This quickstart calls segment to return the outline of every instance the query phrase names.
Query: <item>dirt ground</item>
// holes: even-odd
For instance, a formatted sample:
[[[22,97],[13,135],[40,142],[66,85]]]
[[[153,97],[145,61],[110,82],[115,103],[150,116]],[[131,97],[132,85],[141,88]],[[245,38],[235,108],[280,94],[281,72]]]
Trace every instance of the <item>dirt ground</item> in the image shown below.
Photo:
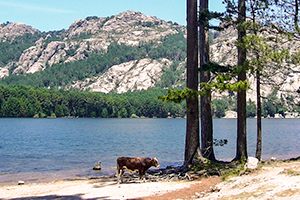
[[[199,182],[197,182],[192,184],[187,188],[178,189],[178,190],[162,194],[163,195],[155,195],[147,197],[141,198],[137,198],[135,199],[146,200],[154,200],[183,199],[193,199],[198,198],[202,195],[209,191],[210,193],[211,191],[211,190],[216,184],[221,182],[221,179],[218,177],[212,177],[203,179]]]
[[[141,198],[144,200],[152,200],[157,199],[161,200],[168,199],[200,199],[202,200],[207,199],[212,200],[219,199],[223,200],[246,199],[264,199],[266,200],[275,199],[282,200],[280,199],[296,200],[300,200],[300,160],[296,161],[282,162],[281,161],[263,165],[261,168],[246,175],[238,176],[230,178],[224,181],[217,177],[213,177],[205,179],[198,183],[191,184],[189,188],[182,188],[182,189],[166,193],[162,195],[157,195]]]

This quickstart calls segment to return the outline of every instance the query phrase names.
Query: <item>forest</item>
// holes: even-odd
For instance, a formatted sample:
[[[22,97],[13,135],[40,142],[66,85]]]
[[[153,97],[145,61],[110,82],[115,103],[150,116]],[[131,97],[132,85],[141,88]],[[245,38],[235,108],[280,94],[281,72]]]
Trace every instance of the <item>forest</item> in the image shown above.
[[[58,90],[25,86],[17,85],[19,86],[0,86],[0,117],[14,117],[18,118],[23,117],[34,118],[57,117],[78,117],[101,118],[135,118],[140,117],[155,118],[178,117],[185,117],[185,108],[184,104],[167,103],[163,102],[157,98],[157,95],[162,95],[166,94],[166,91],[154,88],[149,90],[132,93],[131,92],[120,95],[116,94],[107,94],[86,92],[70,91]]]
[[[1,84],[0,89],[0,117],[28,118],[65,117],[107,118],[133,118],[138,117],[157,118],[178,117],[182,118],[186,116],[186,106],[185,102],[178,104],[173,102],[171,103],[163,102],[157,97],[167,95],[167,90],[157,87],[146,90],[135,92],[129,92],[122,94],[111,93],[109,94],[89,92],[69,91],[52,89],[48,89],[44,87],[35,87],[20,85],[6,86]],[[230,96],[217,99],[212,101],[212,113],[213,117],[218,118],[224,117],[227,110],[232,110],[236,111],[236,100],[234,96]],[[279,104],[274,105],[271,101],[264,100],[263,103],[263,116],[269,116],[273,117],[277,113],[284,114],[287,109]],[[254,102],[249,101],[247,104],[247,117],[251,118],[256,116],[256,106]],[[272,100],[278,100],[274,94],[269,96]]]

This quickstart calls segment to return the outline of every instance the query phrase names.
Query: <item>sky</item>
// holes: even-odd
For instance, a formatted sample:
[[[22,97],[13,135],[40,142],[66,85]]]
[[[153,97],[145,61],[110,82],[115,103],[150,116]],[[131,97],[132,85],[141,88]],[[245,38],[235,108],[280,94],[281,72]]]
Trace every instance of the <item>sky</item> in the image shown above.
[[[0,23],[13,22],[18,22],[26,24],[41,31],[50,31],[66,29],[77,19],[83,19],[89,16],[108,17],[106,16],[116,15],[122,12],[130,10],[143,12],[143,14],[155,16],[162,20],[176,22],[182,25],[186,25],[186,0],[0,0]],[[222,0],[210,0],[210,10],[215,11],[224,11],[224,5],[222,4]]]

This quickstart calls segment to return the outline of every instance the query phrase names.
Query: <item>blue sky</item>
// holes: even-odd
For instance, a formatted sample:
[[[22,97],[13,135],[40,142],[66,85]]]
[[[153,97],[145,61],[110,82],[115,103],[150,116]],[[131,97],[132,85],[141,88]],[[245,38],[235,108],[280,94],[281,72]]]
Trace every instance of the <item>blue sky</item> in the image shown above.
[[[0,0],[0,23],[11,22],[20,22],[31,26],[41,31],[46,31],[66,29],[77,19],[82,19],[88,16],[92,16],[105,17],[118,14],[128,10],[139,11],[145,14],[155,16],[163,20],[176,22],[183,25],[186,25],[186,0]],[[224,7],[222,4],[222,0],[210,0],[210,9],[214,11],[224,11]]]

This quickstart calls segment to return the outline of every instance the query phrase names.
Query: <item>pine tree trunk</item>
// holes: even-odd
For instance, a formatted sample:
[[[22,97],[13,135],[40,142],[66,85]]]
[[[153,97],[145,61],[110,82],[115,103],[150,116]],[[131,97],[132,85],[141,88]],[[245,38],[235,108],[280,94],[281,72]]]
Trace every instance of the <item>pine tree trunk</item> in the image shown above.
[[[256,157],[259,161],[261,160],[262,150],[262,127],[261,123],[262,119],[261,118],[262,113],[261,108],[261,103],[260,86],[260,73],[258,69],[257,70],[256,74],[257,76],[257,142],[256,153]]]
[[[299,2],[300,2],[299,0],[295,0],[295,11],[294,20],[294,24],[296,31],[297,34],[300,35],[300,31],[299,20]]]
[[[198,37],[197,14],[197,0],[187,0],[187,86],[189,89],[198,90]],[[185,149],[185,153],[184,164],[187,165],[191,164],[194,157],[198,150],[200,146],[199,135],[199,108],[198,97],[193,97],[186,100],[187,107],[186,134]]]
[[[238,91],[237,98],[237,118],[238,116],[237,123],[237,143],[236,156],[235,160],[242,161],[242,160],[246,160],[248,156],[247,153],[247,144],[246,123],[246,90],[242,89]],[[239,12],[238,17],[238,23],[241,24],[246,21],[246,9],[245,0],[239,0],[238,3],[238,8]],[[244,66],[246,59],[246,50],[240,45],[238,45],[238,66]],[[242,28],[238,30],[238,42],[242,44],[243,38],[245,35],[246,37],[246,32],[247,31]],[[246,71],[243,67],[239,72],[238,77],[238,81],[245,81],[246,79]]]
[[[203,157],[211,160],[215,160],[215,157],[213,147],[213,125],[212,121],[211,98],[211,90],[206,90],[207,96],[201,96],[201,150]],[[209,51],[209,30],[206,26],[209,24],[207,19],[204,23],[200,24],[199,40],[200,50],[200,67],[210,62]],[[210,71],[200,72],[200,83],[205,82],[203,83],[209,82],[210,78]],[[200,0],[200,12],[204,10],[208,10],[208,0]]]

